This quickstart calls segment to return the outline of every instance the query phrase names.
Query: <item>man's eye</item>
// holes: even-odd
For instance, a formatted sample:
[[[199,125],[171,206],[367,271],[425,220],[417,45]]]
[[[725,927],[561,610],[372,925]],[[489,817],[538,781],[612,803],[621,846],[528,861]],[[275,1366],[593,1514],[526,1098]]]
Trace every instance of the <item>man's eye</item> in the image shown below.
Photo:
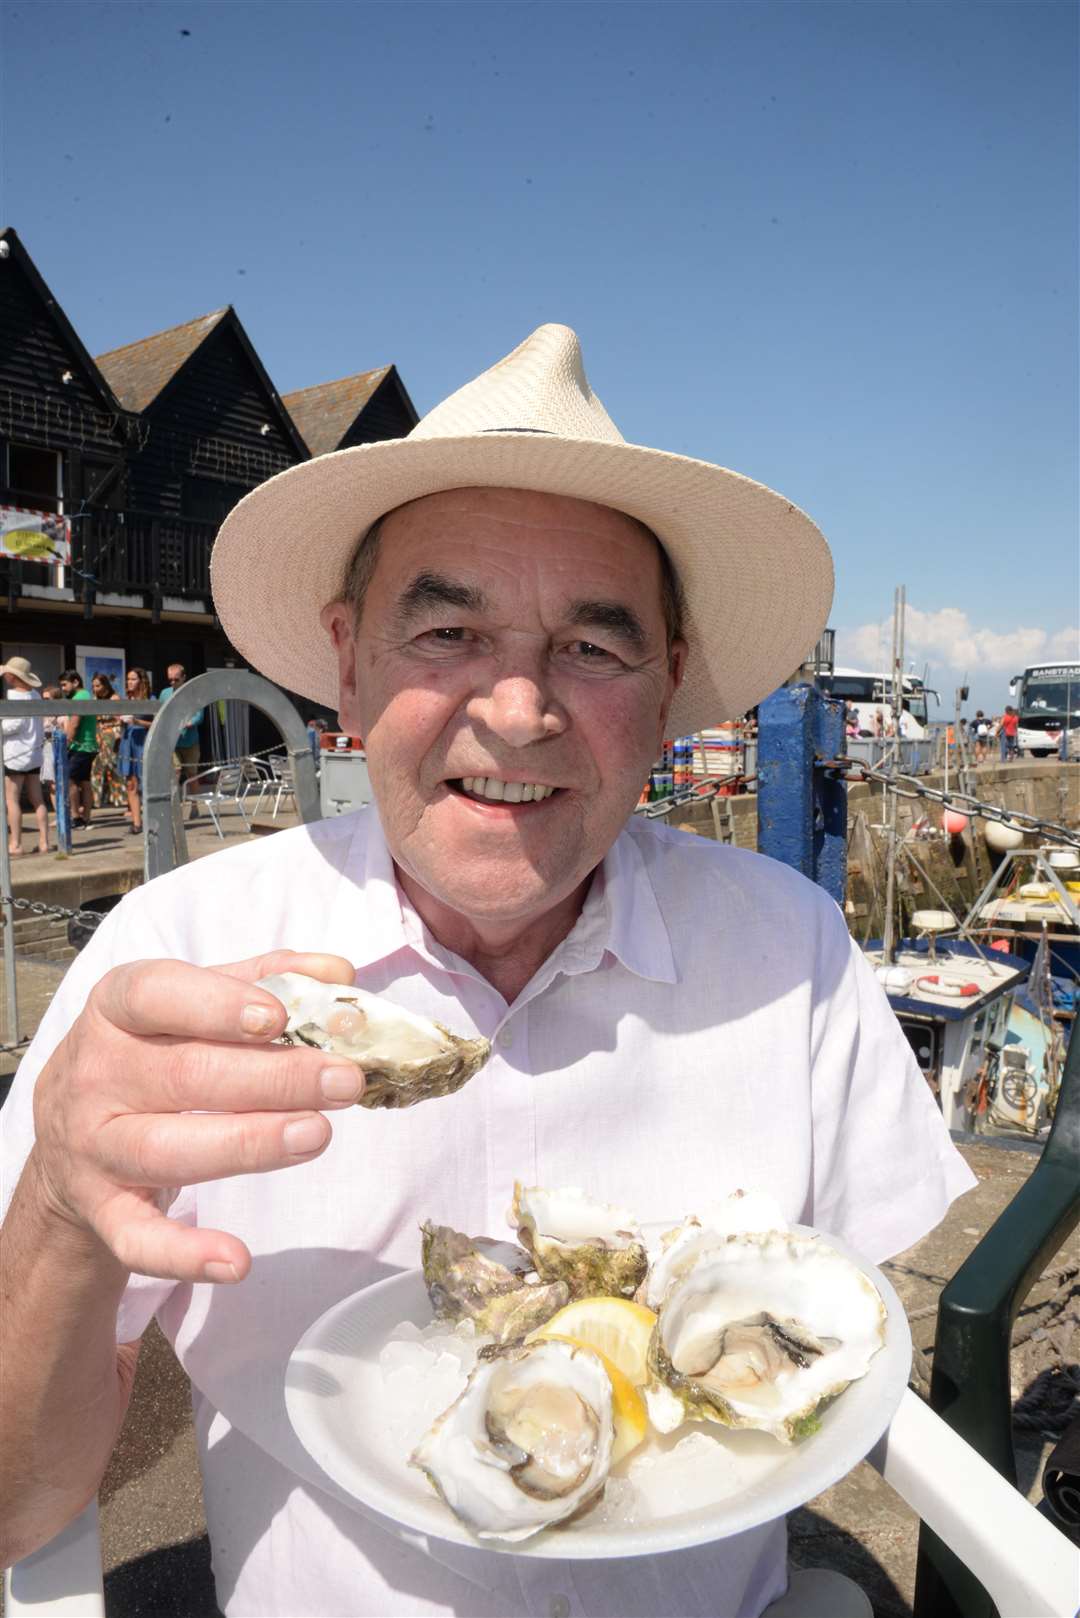
[[[419,635],[416,642],[421,647],[432,649],[446,649],[470,645],[475,639],[473,632],[461,626],[448,626],[431,629]]]
[[[568,648],[571,654],[583,661],[614,663],[618,661],[614,654],[602,647],[584,640],[571,642]]]

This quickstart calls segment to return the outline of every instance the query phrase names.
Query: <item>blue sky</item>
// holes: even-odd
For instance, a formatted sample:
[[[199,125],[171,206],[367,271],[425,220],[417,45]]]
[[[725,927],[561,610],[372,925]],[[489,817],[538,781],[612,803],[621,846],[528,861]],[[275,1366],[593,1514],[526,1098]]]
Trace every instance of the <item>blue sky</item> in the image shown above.
[[[1077,7],[1071,3],[894,3],[568,4],[110,3],[3,0],[0,46],[0,220],[15,226],[87,347],[95,354],[232,302],[281,392],[394,361],[421,412],[550,319],[579,330],[592,383],[628,439],[716,461],[774,486],[816,518],[834,548],[839,586],[832,616],[842,662],[873,660],[898,582],[908,586],[910,653],[948,693],[967,672],[975,704],[1000,709],[1009,673],[1037,656],[1080,655],[1078,483]]]

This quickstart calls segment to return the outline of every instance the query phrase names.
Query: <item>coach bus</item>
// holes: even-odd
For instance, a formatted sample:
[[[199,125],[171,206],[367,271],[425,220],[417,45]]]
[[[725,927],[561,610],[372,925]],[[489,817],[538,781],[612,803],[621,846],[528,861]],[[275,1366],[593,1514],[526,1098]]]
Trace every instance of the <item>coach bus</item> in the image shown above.
[[[1070,731],[1069,748],[1074,758],[1080,749],[1080,737],[1070,734],[1080,728],[1080,660],[1029,666],[1010,682],[1010,695],[1019,715],[1017,739],[1019,751],[1040,758],[1059,752],[1063,729]]]

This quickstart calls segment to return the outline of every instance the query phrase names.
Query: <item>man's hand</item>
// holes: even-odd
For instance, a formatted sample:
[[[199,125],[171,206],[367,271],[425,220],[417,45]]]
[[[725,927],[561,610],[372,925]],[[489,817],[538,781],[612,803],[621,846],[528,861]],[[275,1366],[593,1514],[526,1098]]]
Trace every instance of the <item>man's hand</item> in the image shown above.
[[[364,1078],[356,1066],[308,1048],[270,1045],[285,1030],[286,1012],[277,998],[252,986],[258,978],[291,970],[332,982],[352,982],[355,969],[342,957],[279,951],[248,961],[208,969],[170,960],[139,961],[112,969],[94,988],[82,1013],[41,1072],[35,1094],[36,1143],[27,1167],[37,1175],[40,1194],[53,1213],[81,1228],[92,1230],[127,1270],[182,1281],[236,1281],[246,1276],[252,1257],[240,1239],[223,1232],[184,1226],[163,1216],[166,1189],[229,1176],[277,1169],[309,1161],[324,1149],[332,1132],[320,1109],[350,1106],[361,1093]]]

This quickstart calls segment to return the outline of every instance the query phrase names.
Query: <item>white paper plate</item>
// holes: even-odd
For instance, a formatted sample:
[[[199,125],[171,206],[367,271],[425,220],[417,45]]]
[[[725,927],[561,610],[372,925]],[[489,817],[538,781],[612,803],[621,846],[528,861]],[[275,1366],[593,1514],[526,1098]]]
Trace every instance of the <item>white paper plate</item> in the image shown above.
[[[833,1237],[827,1243],[855,1262],[878,1288],[888,1312],[885,1344],[866,1374],[823,1413],[820,1431],[796,1446],[783,1446],[765,1434],[727,1430],[710,1423],[690,1424],[668,1439],[648,1441],[663,1450],[693,1430],[707,1435],[720,1449],[688,1465],[707,1467],[708,1487],[716,1492],[704,1505],[690,1477],[687,1490],[700,1500],[689,1508],[650,1496],[646,1509],[638,1509],[632,1526],[596,1525],[593,1515],[514,1545],[474,1538],[436,1495],[424,1474],[413,1468],[378,1418],[387,1396],[378,1356],[396,1326],[407,1319],[422,1328],[433,1318],[420,1270],[394,1275],[334,1305],[305,1332],[288,1362],[285,1387],[286,1410],[299,1440],[326,1474],[359,1502],[407,1530],[468,1546],[522,1556],[561,1559],[623,1558],[675,1550],[724,1538],[786,1515],[846,1475],[869,1451],[889,1425],[909,1380],[912,1345],[904,1308],[885,1277]]]

